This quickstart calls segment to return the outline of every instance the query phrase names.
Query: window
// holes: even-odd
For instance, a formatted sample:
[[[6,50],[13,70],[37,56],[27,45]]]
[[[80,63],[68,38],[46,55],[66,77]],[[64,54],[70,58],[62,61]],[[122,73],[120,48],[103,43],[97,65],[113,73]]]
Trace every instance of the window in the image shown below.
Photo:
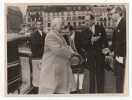
[[[48,27],[52,26],[50,25],[52,24],[48,23]]]
[[[85,18],[85,16],[82,16],[82,20],[86,19]]]
[[[82,24],[85,24],[85,21],[83,21]]]
[[[73,25],[76,26],[76,22],[73,22]]]
[[[79,22],[78,24],[80,27],[81,23],[81,22]]]
[[[74,17],[71,19],[76,20],[76,16],[72,16]]]
[[[71,17],[67,17],[67,21],[70,21],[71,19]]]
[[[78,16],[78,19],[81,20],[81,16]]]
[[[78,16],[79,21],[80,20],[84,20],[85,18],[85,16]]]

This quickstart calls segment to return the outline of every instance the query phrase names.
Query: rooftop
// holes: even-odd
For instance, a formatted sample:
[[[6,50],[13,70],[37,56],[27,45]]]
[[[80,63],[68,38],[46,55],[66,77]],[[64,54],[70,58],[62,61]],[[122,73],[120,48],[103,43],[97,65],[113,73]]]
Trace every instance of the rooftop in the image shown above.
[[[27,11],[32,11],[30,12],[35,11],[40,11],[51,12],[55,12],[68,11],[80,11],[87,10],[91,10],[92,7],[110,7],[108,6],[103,6],[105,5],[100,6],[94,5],[49,5],[43,6],[45,5],[41,5],[39,6],[28,6]]]

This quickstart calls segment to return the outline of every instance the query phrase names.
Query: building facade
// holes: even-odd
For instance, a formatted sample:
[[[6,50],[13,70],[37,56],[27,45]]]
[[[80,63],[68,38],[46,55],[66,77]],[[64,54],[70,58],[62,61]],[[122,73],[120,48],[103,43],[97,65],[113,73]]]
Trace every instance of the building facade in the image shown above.
[[[36,25],[35,24],[35,22],[40,21],[42,25],[43,29],[43,31],[47,32],[50,31],[51,27],[51,22],[54,18],[58,17],[62,18],[63,22],[63,25],[67,25],[69,22],[72,26],[77,27],[81,26],[79,25],[85,24],[85,16],[86,16],[91,13],[95,15],[95,19],[96,23],[100,24],[101,23],[106,27],[112,27],[113,22],[112,21],[110,17],[109,11],[111,10],[113,6],[104,6],[88,5],[79,5],[63,6],[57,5],[59,6],[28,6],[27,10],[27,14],[26,14],[27,19],[26,23],[30,24],[30,26]]]

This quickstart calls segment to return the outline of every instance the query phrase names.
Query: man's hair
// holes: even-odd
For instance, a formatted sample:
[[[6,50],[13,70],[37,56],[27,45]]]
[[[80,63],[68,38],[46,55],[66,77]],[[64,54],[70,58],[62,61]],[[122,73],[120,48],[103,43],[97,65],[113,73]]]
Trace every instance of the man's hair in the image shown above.
[[[116,10],[116,12],[120,14],[121,17],[123,14],[123,10],[119,7],[117,7]]]
[[[112,11],[112,12],[116,13],[119,13],[120,16],[123,16],[123,11],[121,7],[115,7],[117,8],[113,8]]]
[[[89,15],[84,18],[90,20],[95,20],[95,16],[92,14],[87,14]]]
[[[90,14],[90,20],[95,20],[95,19],[94,15]]]
[[[72,25],[68,26],[67,24],[65,27],[64,25],[64,29],[68,29],[67,28],[71,31],[75,30],[74,29]]]

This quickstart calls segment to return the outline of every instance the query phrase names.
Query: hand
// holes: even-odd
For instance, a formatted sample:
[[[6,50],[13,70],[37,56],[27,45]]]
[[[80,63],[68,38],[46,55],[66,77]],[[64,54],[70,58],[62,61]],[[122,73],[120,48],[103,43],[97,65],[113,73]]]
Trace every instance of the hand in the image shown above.
[[[70,60],[71,61],[71,65],[79,65],[80,63],[80,57],[77,55],[73,55]]]
[[[105,61],[110,63],[113,59],[113,57],[111,56],[105,56]]]
[[[75,53],[73,49],[72,50],[71,46],[68,46],[68,49],[74,54]]]
[[[114,52],[110,52],[109,55],[113,57],[114,57]]]
[[[37,66],[40,71],[41,69],[42,60],[40,59],[41,60],[37,60],[38,64]]]
[[[103,50],[102,48],[102,53],[105,55],[109,53],[110,53],[110,49],[108,48],[104,48]]]
[[[86,61],[87,63],[87,58],[83,58],[81,55],[81,64],[85,63]]]
[[[112,56],[105,56],[105,62],[109,64],[112,69],[113,69],[114,65],[113,67],[114,61],[114,60]]]
[[[119,63],[123,64],[124,58],[122,57],[117,57],[116,55],[116,59]]]

